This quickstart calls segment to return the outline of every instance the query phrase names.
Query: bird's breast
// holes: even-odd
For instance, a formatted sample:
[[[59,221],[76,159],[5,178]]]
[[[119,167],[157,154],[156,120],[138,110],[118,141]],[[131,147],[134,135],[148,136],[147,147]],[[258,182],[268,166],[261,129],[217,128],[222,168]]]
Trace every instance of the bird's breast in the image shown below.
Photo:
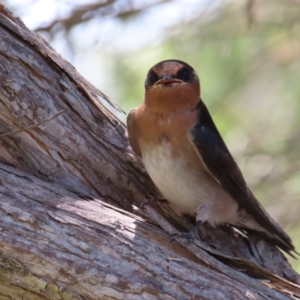
[[[205,188],[198,188],[202,186],[198,183],[204,182],[207,177],[206,171],[199,165],[195,167],[192,161],[188,159],[189,155],[185,152],[180,153],[174,149],[167,139],[162,139],[161,143],[158,145],[148,147],[142,150],[143,156],[143,160],[145,167],[151,178],[164,197],[179,208],[182,212],[189,213],[195,212],[201,201],[201,193],[206,193]]]

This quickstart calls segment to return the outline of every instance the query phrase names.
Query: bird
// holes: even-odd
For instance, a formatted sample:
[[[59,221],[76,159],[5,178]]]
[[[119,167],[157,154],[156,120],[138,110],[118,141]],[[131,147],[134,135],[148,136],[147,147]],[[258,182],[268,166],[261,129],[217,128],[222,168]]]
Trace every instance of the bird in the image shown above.
[[[158,62],[148,71],[145,82],[145,89],[144,100],[138,107],[131,110],[127,117],[127,133],[130,144],[135,153],[141,158],[146,170],[163,197],[178,208],[181,213],[192,215],[196,217],[197,228],[206,222],[213,226],[223,225],[225,224],[245,230],[252,230],[260,232],[272,241],[274,245],[291,255],[295,250],[290,238],[284,231],[271,217],[257,199],[247,184],[240,169],[229,151],[218,130],[206,106],[201,98],[201,91],[199,78],[195,70],[188,64],[175,58]]]

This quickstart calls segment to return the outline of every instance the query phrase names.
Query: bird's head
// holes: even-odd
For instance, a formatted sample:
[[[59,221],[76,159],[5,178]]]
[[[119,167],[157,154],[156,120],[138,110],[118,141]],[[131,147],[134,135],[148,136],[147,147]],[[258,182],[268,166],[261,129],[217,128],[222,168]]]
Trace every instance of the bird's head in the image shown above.
[[[178,60],[166,60],[158,63],[151,68],[147,74],[145,82],[145,103],[147,107],[155,111],[162,112],[175,112],[187,109],[192,109],[200,102],[200,86],[198,77],[193,68],[186,63]]]

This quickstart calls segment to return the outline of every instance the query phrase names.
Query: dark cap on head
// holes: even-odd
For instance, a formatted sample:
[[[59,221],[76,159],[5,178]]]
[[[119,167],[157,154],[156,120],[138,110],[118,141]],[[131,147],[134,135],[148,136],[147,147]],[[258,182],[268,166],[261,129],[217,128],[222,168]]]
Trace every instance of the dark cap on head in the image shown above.
[[[186,63],[179,60],[171,59],[169,60],[165,60],[158,63],[151,68],[147,74],[145,82],[145,87],[146,89],[150,87],[155,85],[158,81],[163,80],[167,81],[168,79],[171,83],[172,80],[184,83],[194,83],[199,82],[198,76],[192,67]]]

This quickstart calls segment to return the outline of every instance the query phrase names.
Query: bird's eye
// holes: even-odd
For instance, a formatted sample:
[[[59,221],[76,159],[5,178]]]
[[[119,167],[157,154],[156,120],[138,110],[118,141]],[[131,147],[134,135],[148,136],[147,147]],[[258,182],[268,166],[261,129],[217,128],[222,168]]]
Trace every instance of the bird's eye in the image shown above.
[[[185,68],[184,68],[180,70],[177,75],[177,78],[182,80],[186,81],[190,79],[190,72]]]
[[[148,75],[148,81],[152,86],[158,79],[158,77],[156,73],[152,72]]]

